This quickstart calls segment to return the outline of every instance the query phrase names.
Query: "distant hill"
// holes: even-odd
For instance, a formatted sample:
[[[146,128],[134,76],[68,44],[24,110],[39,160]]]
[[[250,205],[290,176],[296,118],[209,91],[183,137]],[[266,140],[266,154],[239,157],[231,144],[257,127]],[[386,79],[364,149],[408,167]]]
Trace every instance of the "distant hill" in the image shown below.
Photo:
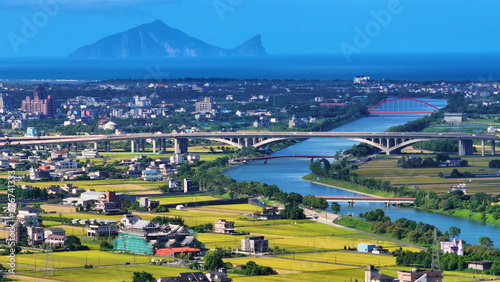
[[[170,27],[161,21],[157,20],[104,38],[93,44],[84,46],[79,48],[68,57],[73,58],[154,58],[177,57],[214,57],[237,56],[257,56],[266,54],[261,42],[261,36],[257,35],[234,49],[226,49],[208,44],[198,39],[189,36],[185,33],[177,29]]]

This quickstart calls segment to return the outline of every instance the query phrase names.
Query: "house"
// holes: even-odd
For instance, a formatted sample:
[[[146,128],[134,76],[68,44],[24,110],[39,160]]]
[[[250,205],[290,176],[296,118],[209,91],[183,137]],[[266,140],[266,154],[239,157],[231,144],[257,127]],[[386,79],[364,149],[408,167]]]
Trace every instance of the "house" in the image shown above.
[[[464,249],[462,240],[459,241],[457,245],[456,237],[455,239],[454,237],[452,241],[442,242],[441,243],[441,251],[444,253],[455,253],[460,256],[464,256]]]
[[[43,227],[29,226],[31,227],[27,227],[28,243],[31,246],[37,246],[41,244],[45,241],[44,233],[44,229]]]
[[[184,162],[184,158],[182,154],[175,154],[169,158],[170,163],[175,164],[182,164]]]
[[[68,158],[68,153],[64,151],[56,150],[51,152],[51,159],[54,160],[62,160]]]
[[[443,280],[443,274],[442,276],[443,271],[437,270],[423,270],[418,268],[414,268],[410,270],[412,271],[398,271],[398,276],[399,282],[420,282],[424,281],[429,282],[442,282]],[[421,280],[424,279],[426,280]]]
[[[129,165],[129,168],[126,173],[129,178],[136,178],[141,177],[143,171],[139,170],[139,166],[135,164],[131,164],[133,165]]]
[[[234,226],[235,222],[231,221],[226,221],[225,219],[221,219],[217,221],[216,220],[214,227],[214,231],[215,233],[230,234],[234,233],[236,229]]]
[[[120,225],[121,225],[125,228],[129,228],[137,222],[137,221],[141,219],[141,217],[135,215],[129,214],[124,214],[120,220]]]
[[[81,200],[86,201],[98,201],[100,196],[103,195],[105,195],[105,192],[101,192],[91,191],[90,190],[82,193],[81,192],[80,198]]]
[[[64,229],[60,228],[52,228],[54,229],[49,229],[45,230],[45,238],[47,238],[51,235],[66,235],[66,231]]]
[[[450,186],[450,190],[449,191],[450,193],[456,191],[463,191],[461,192],[465,195],[467,194],[467,190],[466,185],[465,183],[460,183],[462,184],[454,185]]]
[[[94,172],[89,172],[88,175],[90,179],[103,179],[108,177],[109,176],[107,172],[101,171],[92,171]]]
[[[19,208],[18,213],[21,214],[28,214],[30,213],[39,214],[39,209],[32,207],[21,207],[23,208]]]
[[[372,252],[372,251],[376,246],[375,244],[371,243],[359,243],[357,247],[358,252]]]
[[[468,267],[469,269],[484,270],[490,270],[492,265],[494,262],[495,261],[487,260],[482,260],[478,261],[467,261]]]
[[[16,218],[18,218],[16,219],[24,225],[33,226],[39,225],[38,224],[38,214],[34,213],[19,213]]]
[[[71,159],[68,158],[63,160],[54,162],[54,164],[53,169],[58,170],[78,169],[78,163],[75,161]]]
[[[85,189],[74,186],[73,185],[72,183],[65,183],[65,185],[61,187],[62,190],[67,192],[71,194],[78,194],[80,192],[85,192]]]
[[[232,280],[233,279],[229,278],[227,273],[225,272],[220,271],[218,272],[210,272],[205,274],[209,281],[214,282],[231,282]]]
[[[463,118],[462,113],[445,113],[444,116],[444,121],[451,124],[461,123],[463,120]]]
[[[79,159],[93,159],[101,157],[96,149],[84,149],[81,154],[81,156],[76,157]]]
[[[147,208],[149,212],[150,211],[158,207],[160,202],[159,200],[151,200],[150,198],[146,197],[141,197],[139,201],[139,206],[142,207]]]
[[[116,224],[102,225],[90,224],[87,230],[87,236],[90,237],[113,236],[114,236],[118,235],[118,227]]]
[[[365,269],[365,282],[394,282],[395,278],[387,275],[381,274],[379,273],[379,269],[376,268],[372,265],[368,265]]]
[[[104,213],[108,214],[112,213],[116,213],[120,212],[120,209],[116,208],[115,204],[107,201],[100,201],[96,203],[95,202],[94,210],[98,211],[102,211]]]
[[[288,126],[289,128],[302,127],[306,127],[307,125],[307,124],[304,120],[296,118],[295,115],[289,120]]]
[[[66,240],[66,236],[64,235],[51,235],[45,239],[45,243],[54,246],[60,247],[64,246]]]
[[[156,250],[156,255],[161,256],[169,256],[173,257],[177,254],[184,254],[191,253],[195,256],[201,255],[200,254],[201,249],[196,248],[186,247],[177,247],[173,248],[161,248]]]
[[[179,187],[183,185],[183,182],[182,182],[175,178],[169,178],[168,181],[169,185],[168,183],[170,189],[174,189]]]
[[[228,277],[227,273],[223,271],[217,272],[211,272],[204,274],[201,272],[197,272],[179,273],[177,277],[161,277],[157,279],[157,282],[176,282],[180,281],[185,282],[191,281],[200,282],[230,282],[233,280]]]
[[[65,230],[61,228],[55,228],[51,229],[45,230],[44,237],[45,235],[45,243],[54,246],[60,247],[64,246],[67,236],[66,238]]]
[[[253,253],[264,253],[269,251],[268,244],[268,240],[263,238],[265,237],[263,236],[249,236],[241,240],[241,247],[242,251]]]
[[[150,168],[145,169],[147,170],[142,171],[141,179],[148,181],[152,181],[161,180],[162,176],[162,175],[158,170]]]
[[[40,169],[36,169],[32,167],[30,169],[30,175],[29,173],[30,180],[37,181],[43,179],[41,178],[46,178],[50,177],[50,175],[49,171]]]
[[[450,158],[444,162],[445,166],[450,167],[460,167],[461,165],[461,158],[459,157],[452,157]]]
[[[183,211],[184,210],[184,206],[182,205],[176,205],[176,210]]]

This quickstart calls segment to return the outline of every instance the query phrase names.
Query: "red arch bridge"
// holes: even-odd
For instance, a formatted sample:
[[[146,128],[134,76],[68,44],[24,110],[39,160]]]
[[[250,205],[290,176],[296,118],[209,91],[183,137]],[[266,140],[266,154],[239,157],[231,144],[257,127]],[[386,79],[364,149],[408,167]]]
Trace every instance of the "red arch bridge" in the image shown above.
[[[386,204],[387,207],[393,204],[398,205],[406,203],[407,204],[413,204],[416,198],[398,197],[383,197],[353,196],[317,196],[315,197],[327,199],[327,201],[344,202],[348,202],[349,206],[353,206],[355,202],[381,202]]]
[[[429,114],[439,110],[439,108],[427,102],[418,99],[412,98],[396,98],[392,99],[389,99],[378,104],[368,109],[371,114],[378,114],[376,115],[385,114]]]

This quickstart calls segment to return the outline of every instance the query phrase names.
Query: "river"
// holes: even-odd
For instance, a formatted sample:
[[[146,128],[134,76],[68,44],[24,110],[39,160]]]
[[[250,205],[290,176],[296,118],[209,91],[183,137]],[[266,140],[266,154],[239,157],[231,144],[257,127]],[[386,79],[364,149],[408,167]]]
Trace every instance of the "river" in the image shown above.
[[[309,172],[309,159],[296,158],[270,159],[266,165],[261,161],[255,161],[246,165],[235,167],[226,171],[225,174],[238,181],[256,181],[269,184],[276,184],[286,192],[294,192],[307,195],[356,196],[361,194],[331,187],[311,183],[300,179]],[[461,230],[460,238],[471,244],[478,244],[479,237],[486,236],[492,239],[498,247],[500,240],[500,227],[456,217],[423,211],[406,207],[387,207],[382,203],[355,203],[354,207],[348,207],[347,203],[341,203],[341,214],[353,213],[356,217],[359,213],[381,208],[393,220],[404,217],[411,220],[420,221],[434,225],[444,232],[452,226],[458,226]],[[330,139],[312,138],[274,153],[272,155],[334,155],[336,151],[340,149],[345,150],[360,142],[342,139]],[[384,131],[392,126],[402,124],[422,117],[422,115],[383,115],[366,117],[347,124],[331,131],[362,132],[377,132]],[[446,100],[428,99],[421,99],[442,109],[446,104]]]

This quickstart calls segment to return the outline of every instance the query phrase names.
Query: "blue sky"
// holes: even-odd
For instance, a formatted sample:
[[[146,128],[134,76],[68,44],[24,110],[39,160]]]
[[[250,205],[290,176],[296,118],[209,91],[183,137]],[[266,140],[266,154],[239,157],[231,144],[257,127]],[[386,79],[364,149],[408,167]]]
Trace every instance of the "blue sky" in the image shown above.
[[[500,18],[496,14],[500,6],[497,0],[474,1],[470,0],[320,0],[121,0],[0,0],[0,57],[34,57],[65,56],[81,46],[93,43],[106,36],[158,19],[195,37],[217,46],[232,48],[261,33],[264,47],[269,54],[336,54],[361,51],[368,53],[498,52],[500,40],[497,29],[500,25]]]

